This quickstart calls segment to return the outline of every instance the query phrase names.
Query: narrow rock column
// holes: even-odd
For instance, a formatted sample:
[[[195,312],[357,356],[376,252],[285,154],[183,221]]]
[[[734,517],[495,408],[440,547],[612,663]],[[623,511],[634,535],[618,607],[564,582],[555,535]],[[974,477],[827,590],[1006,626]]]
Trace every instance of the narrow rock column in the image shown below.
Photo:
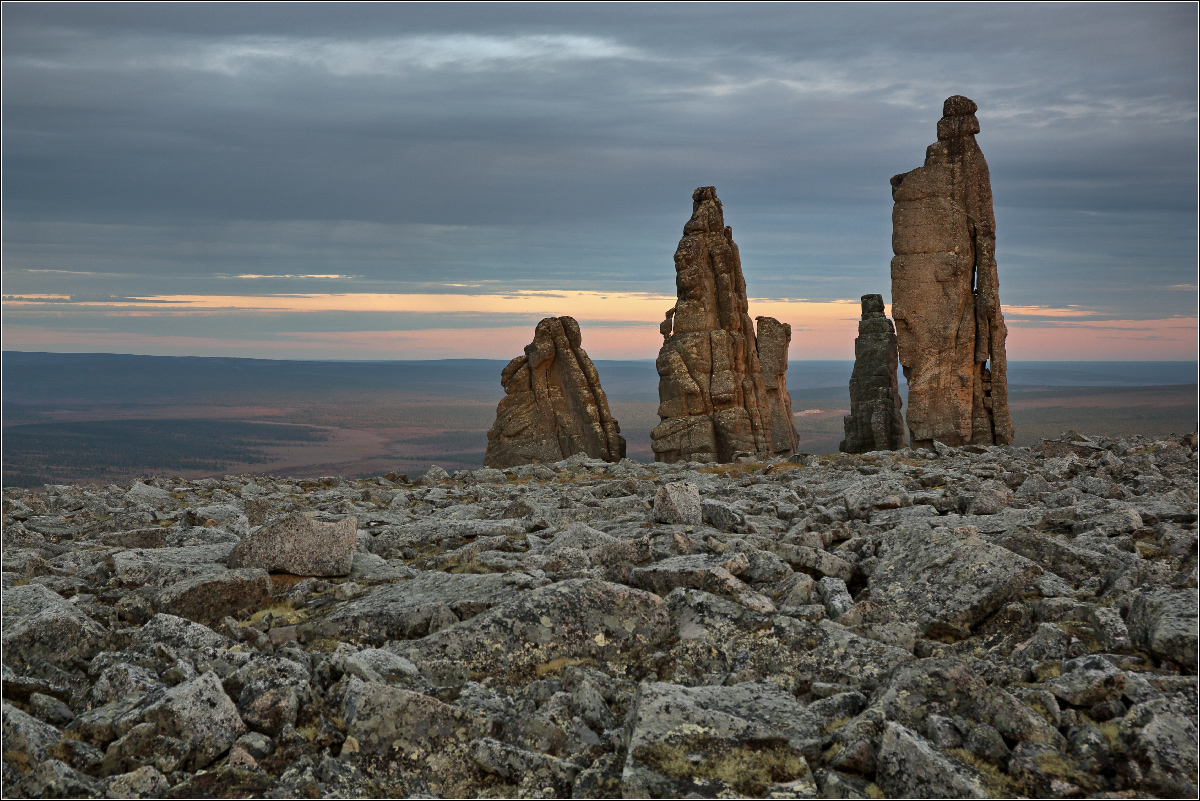
[[[767,456],[793,453],[798,441],[791,418],[791,404],[785,381],[790,327],[770,318],[759,318],[761,340],[757,338],[748,311],[747,293],[738,250],[729,227],[724,224],[722,205],[713,187],[699,187],[693,194],[693,211],[674,256],[678,300],[659,327],[665,339],[657,360],[661,423],[650,432],[656,461],[730,462],[738,452]]]
[[[1014,432],[1007,404],[1005,337],[1007,333],[1000,307],[995,250],[995,224],[988,166],[974,136],[980,130],[975,103],[960,95],[945,100],[944,113],[937,126],[938,141],[927,149],[924,166],[892,178],[893,220],[892,300],[900,362],[909,384],[908,426],[913,447],[928,447],[934,439],[949,445],[976,444],[1012,444]]]
[[[626,455],[626,446],[617,422],[612,416],[595,367],[581,346],[581,332],[573,317],[545,318],[537,326],[533,343],[525,347],[525,355],[512,360],[502,372],[501,381],[507,393],[498,406],[496,420],[488,434],[488,446],[484,461],[486,466],[500,468],[535,462],[555,462],[579,452],[614,463]]]
[[[883,450],[898,450],[904,446],[904,424],[897,377],[897,341],[892,322],[885,316],[883,298],[877,294],[862,295],[862,318],[859,324],[859,335],[855,341],[855,361],[850,384],[851,414],[844,417],[845,439],[838,445],[841,452],[855,453]]]

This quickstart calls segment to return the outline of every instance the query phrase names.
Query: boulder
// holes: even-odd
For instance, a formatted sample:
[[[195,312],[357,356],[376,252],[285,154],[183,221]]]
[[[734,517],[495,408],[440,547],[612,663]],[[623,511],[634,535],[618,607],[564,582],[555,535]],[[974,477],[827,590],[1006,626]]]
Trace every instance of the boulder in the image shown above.
[[[179,739],[187,743],[193,754],[193,765],[203,767],[228,750],[246,729],[233,702],[226,694],[216,673],[209,672],[169,689],[142,711],[141,718],[156,725],[159,734]]]
[[[42,659],[69,666],[76,659],[88,659],[100,650],[108,635],[105,629],[56,593],[39,584],[10,587],[3,591],[3,660],[6,665],[17,667]]]
[[[943,528],[932,530],[915,526],[894,529],[886,535],[878,551],[878,560],[869,579],[870,600],[888,605],[903,619],[920,622],[928,630],[934,624],[943,624],[940,632],[968,631],[1014,598],[1041,575],[1041,569],[1032,561],[981,539],[971,526],[951,531]]]
[[[215,574],[195,576],[175,583],[160,591],[154,597],[154,607],[160,611],[198,622],[216,622],[227,616],[236,616],[244,610],[257,608],[265,604],[271,596],[272,584],[269,574],[263,569],[247,568],[228,570]]]
[[[876,781],[887,797],[932,798],[988,798],[978,771],[966,764],[948,757],[915,732],[899,724],[889,721],[885,725],[878,752]]]
[[[537,667],[573,659],[615,660],[655,646],[667,637],[671,626],[661,597],[621,585],[588,579],[571,579],[528,591],[471,619],[440,630],[410,644],[397,644],[395,649],[421,666],[438,659],[443,669],[459,672],[506,674],[536,673]]]
[[[845,438],[839,445],[839,451],[853,453],[901,449],[904,445],[904,424],[897,378],[897,346],[894,325],[884,314],[884,303],[881,295],[871,294],[861,296],[862,317],[858,327],[859,334],[855,341],[855,360],[850,383],[851,413],[844,417]]]
[[[512,360],[502,371],[501,381],[506,394],[497,407],[496,419],[489,433],[484,463],[489,468],[511,467],[532,462],[553,463],[578,453],[609,462],[616,462],[625,457],[626,445],[617,421],[613,418],[595,366],[581,346],[579,324],[571,317],[549,317],[537,324],[533,342],[525,348],[525,355]]]
[[[318,522],[297,513],[271,521],[248,536],[235,546],[229,555],[227,565],[231,568],[258,568],[272,572],[283,572],[304,576],[346,576],[351,571],[356,544],[357,520],[352,516],[333,523]]]
[[[443,797],[464,797],[474,794],[472,788],[477,787],[481,771],[474,758],[472,742],[490,733],[490,726],[486,720],[466,710],[402,688],[352,679],[343,701],[342,718],[346,726],[346,739],[341,748],[341,759],[379,779],[394,782],[406,781],[406,792],[431,792]],[[408,784],[418,779],[420,784]]]
[[[1130,637],[1134,644],[1149,651],[1158,658],[1168,660],[1195,674],[1197,669],[1197,592],[1193,589],[1163,589],[1138,590],[1130,606],[1127,624]]]
[[[730,228],[724,225],[722,205],[713,187],[699,187],[693,194],[693,211],[675,254],[677,302],[659,328],[665,339],[655,366],[660,377],[658,414],[662,422],[650,432],[656,461],[732,462],[737,454],[787,455],[794,452],[799,441],[792,422],[791,400],[786,388],[787,348],[792,333],[789,325],[760,316],[758,338],[751,321],[739,252]]]
[[[628,712],[626,755],[621,788],[625,797],[682,797],[694,794],[710,797],[762,797],[776,785],[792,784],[792,789],[815,795],[816,787],[795,735],[803,727],[803,707],[790,695],[769,682],[749,682],[730,687],[684,687],[669,683],[645,682],[641,684]]]
[[[655,522],[696,526],[702,525],[701,500],[695,485],[689,482],[671,482],[660,487],[656,493],[653,505],[653,518]]]
[[[1007,401],[1005,338],[1007,331],[1001,309],[995,255],[995,224],[988,166],[974,136],[979,130],[975,103],[961,95],[946,99],[942,118],[938,123],[938,141],[927,149],[924,166],[892,178],[893,216],[892,305],[899,355],[909,387],[907,423],[913,448],[931,448],[936,440],[950,446],[1012,444],[1014,432]]]

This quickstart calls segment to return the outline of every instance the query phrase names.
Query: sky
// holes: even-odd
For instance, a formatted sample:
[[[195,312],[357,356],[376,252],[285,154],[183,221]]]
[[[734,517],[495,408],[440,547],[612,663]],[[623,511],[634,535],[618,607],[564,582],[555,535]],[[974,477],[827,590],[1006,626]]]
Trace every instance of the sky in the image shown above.
[[[510,358],[520,354],[542,316],[570,314],[581,321],[584,348],[595,358],[653,358],[662,342],[657,325],[674,301],[674,253],[697,186],[715,185],[740,249],[753,315],[771,315],[793,326],[791,359],[850,359],[862,293],[890,294],[891,176],[922,165],[946,96],[963,93],[975,100],[996,203],[998,262],[1010,360],[1192,360],[1197,356],[1197,7],[1194,3],[1081,4],[69,4],[5,2],[3,14],[3,349],[320,359]]]

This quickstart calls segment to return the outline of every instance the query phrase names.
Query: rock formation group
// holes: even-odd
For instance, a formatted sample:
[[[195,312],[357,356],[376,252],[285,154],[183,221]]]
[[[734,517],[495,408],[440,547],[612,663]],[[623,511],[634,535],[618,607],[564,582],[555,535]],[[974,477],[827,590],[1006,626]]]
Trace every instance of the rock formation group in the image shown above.
[[[1012,444],[1014,430],[1007,403],[1005,325],[1000,305],[995,249],[995,224],[988,166],[974,136],[980,129],[974,102],[960,95],[946,99],[935,143],[927,148],[924,166],[891,178],[893,202],[892,321],[885,316],[882,295],[864,295],[850,388],[851,404],[840,449],[851,454],[904,447],[906,426],[913,447]],[[692,211],[674,256],[677,301],[659,327],[664,339],[657,360],[661,422],[650,432],[656,462],[733,462],[736,458],[790,455],[799,447],[786,375],[792,326],[769,317],[757,317],[757,332],[751,320],[741,257],[714,186],[694,191]],[[525,356],[512,361],[501,374],[506,394],[489,435],[485,465],[496,467],[557,460],[577,453],[613,462],[625,455],[625,443],[610,412],[596,370],[580,346],[579,326],[571,317],[543,319]],[[895,372],[902,366],[909,393],[906,421]]]

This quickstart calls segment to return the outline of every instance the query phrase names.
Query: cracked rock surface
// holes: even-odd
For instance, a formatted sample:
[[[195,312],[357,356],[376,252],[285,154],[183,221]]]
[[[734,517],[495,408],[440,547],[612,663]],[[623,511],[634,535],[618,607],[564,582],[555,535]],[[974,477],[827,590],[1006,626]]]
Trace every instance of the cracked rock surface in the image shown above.
[[[713,464],[612,462],[577,455],[556,463],[447,473],[433,468],[415,485],[404,480],[243,476],[196,480],[153,478],[122,485],[5,489],[3,499],[3,792],[6,797],[798,797],[1195,796],[1197,792],[1197,437],[1108,439],[1068,433],[1033,448],[967,446]],[[280,552],[298,573],[279,572]]]

